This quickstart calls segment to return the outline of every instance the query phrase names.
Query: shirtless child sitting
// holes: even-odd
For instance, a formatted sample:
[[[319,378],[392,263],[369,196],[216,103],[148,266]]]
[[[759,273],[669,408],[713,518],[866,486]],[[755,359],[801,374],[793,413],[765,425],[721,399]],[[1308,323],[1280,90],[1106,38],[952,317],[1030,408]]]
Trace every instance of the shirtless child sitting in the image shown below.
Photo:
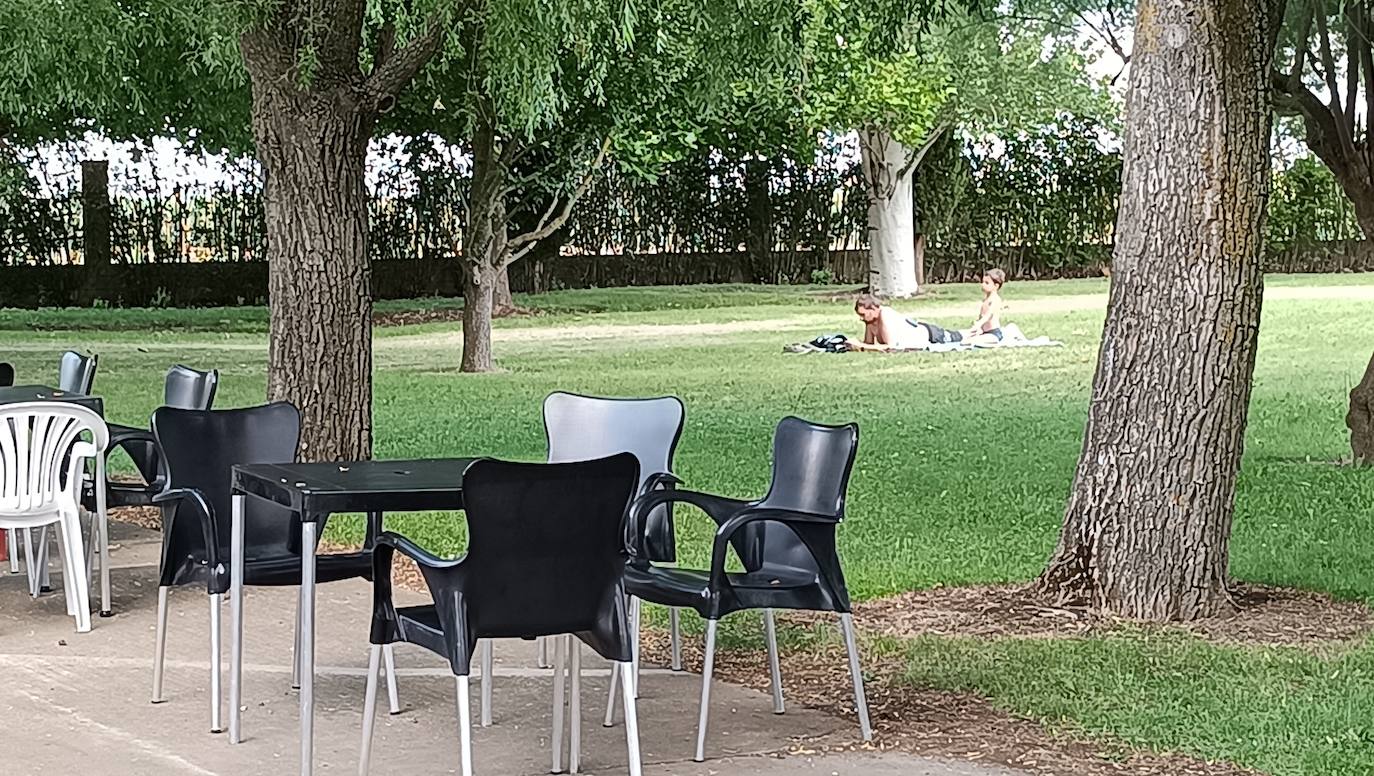
[[[892,308],[881,304],[877,297],[870,294],[863,294],[855,302],[855,312],[865,325],[862,342],[849,341],[849,349],[858,351],[923,350],[936,343],[951,343],[963,340],[962,332],[947,330],[934,324],[910,320]]]
[[[984,294],[984,298],[981,304],[978,317],[969,330],[962,332],[964,341],[980,344],[990,344],[994,345],[1003,339],[1002,325],[1000,316],[1003,309],[1003,301],[1000,295],[1000,291],[1006,280],[1005,272],[999,268],[992,268],[984,272],[981,281],[981,288]]]

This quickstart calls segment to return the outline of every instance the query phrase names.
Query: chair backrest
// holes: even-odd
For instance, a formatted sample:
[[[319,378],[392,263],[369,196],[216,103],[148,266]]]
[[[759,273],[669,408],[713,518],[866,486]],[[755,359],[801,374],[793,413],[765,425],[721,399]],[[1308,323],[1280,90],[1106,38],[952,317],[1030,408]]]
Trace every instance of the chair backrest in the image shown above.
[[[787,525],[775,522],[759,522],[748,525],[736,534],[732,542],[746,569],[755,571],[769,564],[813,571],[826,578],[837,596],[848,600],[835,546],[835,525],[843,519],[847,488],[858,444],[858,425],[830,426],[814,424],[796,417],[786,417],[778,425],[774,434],[772,482],[768,494],[756,505],[834,518],[835,524]]]
[[[84,458],[103,454],[108,445],[109,433],[105,422],[93,411],[77,405],[58,402],[27,402],[0,407],[0,517],[21,517],[26,513],[50,512],[57,506],[75,509],[78,501],[81,478],[78,472]],[[83,441],[88,445],[84,451],[77,448]]]
[[[634,454],[640,465],[637,493],[642,492],[647,479],[656,473],[671,473],[676,446],[681,438],[685,417],[685,407],[679,398],[671,396],[652,398],[602,398],[555,391],[544,400],[543,412],[548,448],[548,462],[555,463],[591,460],[625,452]],[[644,525],[646,551],[651,561],[669,562],[675,561],[675,542],[670,506],[663,506],[654,510],[647,518]]]
[[[772,480],[769,491],[759,505],[826,516],[843,517],[847,489],[858,445],[858,425],[829,426],[816,424],[794,417],[786,417],[777,425],[774,436]]]
[[[285,463],[294,461],[300,432],[300,414],[290,403],[275,403],[257,407],[227,410],[190,410],[161,406],[152,414],[152,431],[164,458],[168,489],[194,489],[200,491],[215,513],[220,550],[228,553],[231,525],[231,466],[252,463]],[[299,525],[285,508],[258,499],[248,499],[245,511],[245,548],[276,553],[298,550]],[[170,521],[173,533],[163,540],[176,550],[167,554],[180,560],[188,556],[203,558],[205,550],[199,519]],[[195,509],[184,502],[175,509]]]
[[[63,353],[60,360],[58,388],[64,392],[78,394],[90,394],[93,384],[97,367],[98,357],[94,354],[86,356],[74,351],[68,351]]]
[[[175,365],[168,372],[165,379],[164,406],[195,410],[208,410],[212,408],[217,388],[219,374],[218,370],[204,372],[181,365]]]
[[[0,387],[8,387],[14,385],[15,372],[13,366],[6,362],[0,362]]]
[[[625,625],[623,516],[639,481],[638,462],[632,454],[621,453],[608,458],[573,463],[535,464],[483,460],[473,463],[464,474],[463,489],[469,536],[468,550],[463,562],[468,580],[464,602],[475,637],[528,637],[560,633],[589,633],[588,643],[609,659],[627,660],[629,643]]]
[[[640,463],[640,484],[655,473],[671,472],[674,453],[682,432],[685,415],[684,405],[678,397],[636,398],[600,398],[555,391],[544,400],[543,414],[548,445],[548,463],[558,463],[591,460],[625,452],[633,453]]]

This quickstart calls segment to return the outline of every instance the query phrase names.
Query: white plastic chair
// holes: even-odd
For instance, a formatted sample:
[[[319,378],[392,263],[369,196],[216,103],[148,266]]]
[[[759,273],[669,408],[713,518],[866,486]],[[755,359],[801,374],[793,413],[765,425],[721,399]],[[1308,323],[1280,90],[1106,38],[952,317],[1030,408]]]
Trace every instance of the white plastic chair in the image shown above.
[[[95,460],[97,481],[103,480],[103,460],[109,437],[105,423],[95,412],[80,406],[53,402],[30,402],[0,407],[0,528],[23,529],[27,546],[34,530],[56,525],[58,532],[68,613],[76,618],[78,632],[88,632],[91,628],[88,574],[82,540],[80,496],[86,458]],[[36,581],[47,561],[46,554],[27,552],[29,580]],[[104,543],[107,533],[104,525],[99,525],[98,540]],[[103,514],[94,519],[100,524]]]

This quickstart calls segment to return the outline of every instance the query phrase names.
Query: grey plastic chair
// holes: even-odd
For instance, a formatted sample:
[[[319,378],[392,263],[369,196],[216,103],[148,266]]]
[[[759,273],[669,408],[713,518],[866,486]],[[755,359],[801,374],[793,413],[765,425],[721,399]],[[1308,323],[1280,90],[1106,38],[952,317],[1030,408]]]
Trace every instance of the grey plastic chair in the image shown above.
[[[109,507],[151,506],[153,497],[165,489],[166,473],[151,429],[110,424],[111,438],[110,450],[123,449],[133,462],[144,482],[140,483],[111,482],[107,486]],[[182,365],[174,365],[165,376],[163,406],[193,410],[212,410],[219,379],[219,370],[201,371]]]
[[[608,398],[556,392],[546,397],[543,410],[550,463],[589,460],[624,452],[632,452],[640,462],[639,494],[676,487],[682,482],[672,471],[674,454],[684,426],[685,408],[681,399],[672,396],[649,398]],[[653,511],[644,522],[644,537],[647,553],[656,563],[671,564],[676,562],[675,536],[670,502]],[[682,669],[679,609],[670,608],[671,668],[676,671]],[[632,629],[635,636],[633,665],[636,681],[639,674],[639,645],[640,607],[637,600],[631,600]],[[609,692],[614,695],[618,672],[614,672]]]
[[[74,351],[66,351],[60,357],[58,389],[67,393],[80,394],[89,394],[92,390],[98,363],[98,357],[94,354],[86,356]]]

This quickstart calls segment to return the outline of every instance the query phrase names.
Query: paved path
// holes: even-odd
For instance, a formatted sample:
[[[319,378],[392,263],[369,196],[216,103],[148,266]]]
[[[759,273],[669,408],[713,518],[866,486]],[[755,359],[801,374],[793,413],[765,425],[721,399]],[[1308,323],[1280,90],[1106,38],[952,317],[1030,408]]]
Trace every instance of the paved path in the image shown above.
[[[297,697],[288,685],[294,596],[290,590],[250,589],[246,598],[244,743],[230,747],[225,736],[209,734],[208,596],[192,587],[172,591],[164,704],[149,704],[158,546],[155,534],[123,525],[115,525],[115,618],[95,619],[92,633],[76,634],[61,597],[61,579],[54,578],[56,592],[34,601],[26,595],[22,578],[0,574],[0,772],[22,774],[254,776],[297,772]],[[646,774],[772,776],[801,773],[894,776],[1013,776],[1011,771],[892,755],[776,756],[794,743],[841,743],[856,735],[842,719],[794,706],[782,717],[772,715],[768,696],[725,683],[714,687],[707,763],[691,763],[699,677],[646,668],[639,707]],[[317,774],[356,774],[365,666],[369,587],[360,581],[322,585],[318,599]],[[373,774],[443,774],[457,772],[457,748],[452,677],[442,662],[416,648],[397,648],[402,714],[388,717],[383,693],[374,744]],[[537,669],[531,644],[516,641],[497,643],[493,726],[474,731],[475,762],[478,773],[520,776],[550,771],[551,672]],[[606,665],[588,658],[583,697],[583,773],[625,773],[624,727],[602,728],[600,721],[607,692]]]

